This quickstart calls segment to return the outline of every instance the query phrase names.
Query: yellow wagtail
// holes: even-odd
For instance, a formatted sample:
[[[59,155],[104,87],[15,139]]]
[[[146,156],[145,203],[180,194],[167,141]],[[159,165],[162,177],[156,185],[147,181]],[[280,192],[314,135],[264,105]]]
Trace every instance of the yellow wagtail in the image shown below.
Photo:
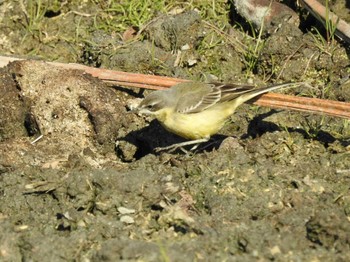
[[[136,109],[141,114],[147,114],[154,115],[159,122],[169,131],[189,140],[185,142],[176,144],[162,148],[157,151],[170,149],[174,150],[189,145],[195,145],[191,150],[195,149],[200,143],[208,141],[212,135],[216,134],[223,126],[228,118],[232,115],[238,106],[247,101],[255,97],[270,91],[285,87],[303,84],[301,83],[287,83],[253,89],[253,86],[246,85],[226,84],[191,82],[184,82],[173,86],[169,89],[156,91],[146,96]]]

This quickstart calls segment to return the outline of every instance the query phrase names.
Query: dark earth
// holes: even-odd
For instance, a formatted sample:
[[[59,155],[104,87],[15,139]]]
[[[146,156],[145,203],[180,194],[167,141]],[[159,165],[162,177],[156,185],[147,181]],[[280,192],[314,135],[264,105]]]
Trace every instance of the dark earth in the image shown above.
[[[31,59],[13,62],[0,69],[0,261],[316,261],[350,261],[350,123],[348,119],[290,111],[275,110],[245,104],[240,107],[220,133],[213,137],[215,143],[205,149],[186,154],[180,151],[155,153],[155,148],[183,140],[167,132],[155,120],[128,112],[130,105],[150,92],[107,84],[79,70],[64,69],[43,61],[73,62],[110,69],[206,81],[210,80],[260,85],[303,80],[313,86],[285,89],[286,94],[350,102],[350,46],[326,30],[324,26],[292,1],[285,1],[300,18],[300,25],[281,22],[273,32],[254,30],[237,12],[230,1],[201,1],[190,4],[182,1],[65,1],[6,1],[0,1],[0,54]],[[346,1],[332,1],[331,9],[350,23],[350,8]]]

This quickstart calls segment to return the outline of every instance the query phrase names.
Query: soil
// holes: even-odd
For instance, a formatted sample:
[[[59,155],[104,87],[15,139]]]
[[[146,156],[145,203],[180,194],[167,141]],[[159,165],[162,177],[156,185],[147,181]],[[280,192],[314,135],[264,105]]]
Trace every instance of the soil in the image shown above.
[[[81,71],[58,68],[40,60],[24,60],[11,63],[0,71],[0,261],[312,261],[350,261],[350,139],[349,120],[289,111],[279,111],[243,104],[219,134],[213,137],[214,143],[203,149],[187,154],[180,151],[156,153],[155,148],[169,145],[183,140],[163,129],[156,120],[128,112],[130,104],[149,92],[109,85]],[[109,34],[93,27],[93,17],[82,15],[102,6],[67,4],[59,11],[45,12],[41,38],[28,32],[23,26],[26,16],[23,10],[14,8],[12,1],[1,1],[0,50],[2,54],[30,56],[32,51],[48,60],[83,63],[112,69],[172,76],[197,80],[204,76],[225,82],[255,82],[308,81],[314,88],[303,87],[284,90],[289,94],[324,98],[350,102],[350,72],[349,45],[336,38],[334,42],[322,44],[311,30],[312,26],[320,26],[314,18],[303,19],[304,13],[299,9],[300,24],[282,23],[277,31],[264,33],[265,44],[251,72],[246,57],[227,40],[203,52],[203,46],[218,29],[211,26],[194,10],[156,15],[136,36],[130,28],[127,34]],[[226,24],[225,35],[229,38],[254,43],[253,39],[244,36],[233,24]],[[75,38],[77,20],[89,40],[73,46],[62,39]],[[342,16],[349,21],[350,17],[345,1],[336,1],[335,8],[343,4]],[[230,9],[231,21],[238,15]]]

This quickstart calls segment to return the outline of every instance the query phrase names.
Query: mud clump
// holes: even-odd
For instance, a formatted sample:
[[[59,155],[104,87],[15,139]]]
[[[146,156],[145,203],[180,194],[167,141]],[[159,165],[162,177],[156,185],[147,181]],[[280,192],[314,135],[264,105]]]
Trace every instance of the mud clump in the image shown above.
[[[3,145],[0,150],[4,157],[0,160],[8,165],[28,164],[26,157],[32,157],[30,152],[34,151],[36,165],[49,166],[56,168],[67,162],[73,154],[78,156],[90,151],[86,158],[98,165],[98,156],[105,157],[109,152],[113,158],[114,146],[114,141],[119,129],[123,125],[125,108],[119,101],[115,90],[108,88],[101,82],[77,70],[66,70],[37,61],[19,61],[11,64],[2,71],[6,70],[5,79],[6,88],[2,88],[4,102],[1,107],[3,112],[1,122],[2,141]],[[40,138],[35,144],[31,144],[36,138]],[[11,146],[15,150],[7,151]],[[21,153],[18,148],[22,148]]]
[[[149,41],[154,43],[157,46],[167,51],[171,51],[179,49],[187,44],[189,48],[195,49],[203,38],[204,36],[204,30],[202,22],[199,13],[195,11],[189,11],[191,12],[186,12],[176,15],[159,17],[152,22],[146,29],[146,34]]]

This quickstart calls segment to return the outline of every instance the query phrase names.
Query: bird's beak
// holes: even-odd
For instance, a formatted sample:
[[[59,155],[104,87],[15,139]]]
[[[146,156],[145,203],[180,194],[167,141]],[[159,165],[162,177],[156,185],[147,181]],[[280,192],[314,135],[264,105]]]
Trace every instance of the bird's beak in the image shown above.
[[[138,113],[140,109],[140,107],[139,106],[142,100],[143,99],[137,98],[133,99],[131,99],[127,101],[126,108],[128,109],[127,113]]]
[[[126,112],[129,114],[130,113],[138,113],[139,112],[139,108],[135,108],[133,109],[132,109]]]
[[[137,113],[140,115],[152,115],[155,113],[149,110],[150,109],[143,108],[137,108]]]
[[[154,115],[154,112],[151,111],[145,108],[141,108],[135,107],[137,108],[132,109],[129,111],[126,112],[129,113],[134,113],[140,115]]]

